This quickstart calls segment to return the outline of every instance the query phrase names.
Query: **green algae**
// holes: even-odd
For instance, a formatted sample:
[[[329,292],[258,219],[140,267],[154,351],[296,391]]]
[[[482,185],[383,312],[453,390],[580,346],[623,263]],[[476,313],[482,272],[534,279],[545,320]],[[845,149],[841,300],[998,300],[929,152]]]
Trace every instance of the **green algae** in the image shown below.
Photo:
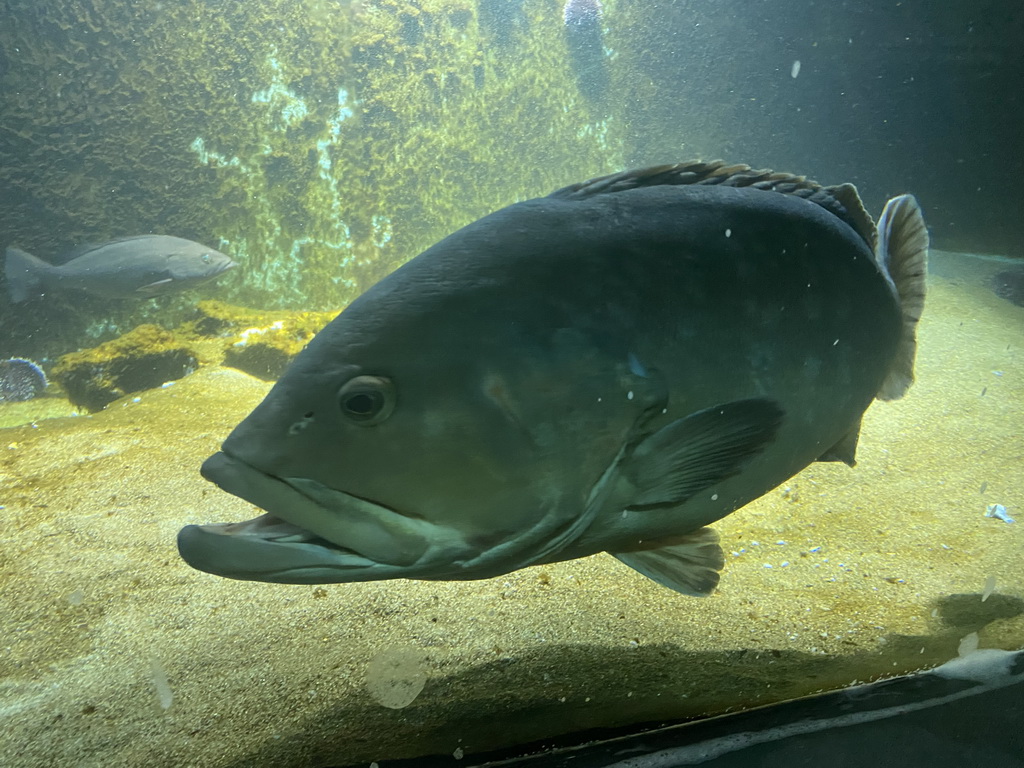
[[[194,371],[198,363],[195,353],[172,333],[150,324],[138,327],[123,336],[95,347],[62,356],[51,371],[52,377],[62,385],[72,403],[91,411],[100,410],[116,399],[178,379]]]
[[[145,232],[165,232],[204,242],[227,252],[241,264],[228,279],[201,292],[251,306],[325,309],[346,303],[390,271],[457,227],[517,199],[534,196],[621,165],[617,123],[590,110],[567,64],[559,7],[541,0],[525,0],[518,28],[500,43],[471,0],[368,0],[354,4],[317,0],[271,0],[214,6],[197,0],[140,7],[89,0],[55,3],[12,0],[0,37],[0,85],[5,92],[3,139],[0,143],[0,197],[13,213],[5,225],[9,241],[48,258],[78,244]],[[46,348],[77,346],[83,334],[98,338],[168,313],[183,314],[187,296],[141,305],[80,301],[60,306],[62,322],[54,328],[52,307],[0,308],[0,325],[6,334]]]
[[[198,318],[177,328],[175,333],[184,338],[196,338],[197,342],[202,342],[204,337],[215,337],[221,350],[216,361],[266,380],[277,379],[290,362],[338,312],[323,312],[258,311],[214,301],[205,301],[198,304]]]

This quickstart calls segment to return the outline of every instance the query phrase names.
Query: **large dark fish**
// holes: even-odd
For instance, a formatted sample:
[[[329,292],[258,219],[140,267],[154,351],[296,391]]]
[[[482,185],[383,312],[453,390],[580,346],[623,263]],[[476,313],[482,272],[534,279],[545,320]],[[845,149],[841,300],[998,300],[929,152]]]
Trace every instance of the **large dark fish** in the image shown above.
[[[56,290],[75,289],[106,298],[147,298],[166,293],[189,289],[218,276],[237,265],[227,255],[201,244],[181,238],[163,235],[143,235],[119,239],[77,251],[69,260],[59,266],[47,263],[15,247],[7,247],[5,269],[11,301],[18,302]]]
[[[817,459],[853,462],[861,415],[875,398],[899,398],[912,381],[916,323],[923,305],[927,235],[918,206],[910,195],[888,201],[877,231],[852,186],[822,187],[801,177],[715,162],[664,166],[599,178],[504,208],[450,235],[375,285],[316,336],[257,407],[202,466],[205,478],[269,512],[249,522],[185,527],[177,537],[181,556],[198,569],[232,578],[293,583],[345,582],[395,578],[474,579],[604,551],[667,586],[688,594],[708,594],[717,583],[723,557],[710,524],[764,493]]]

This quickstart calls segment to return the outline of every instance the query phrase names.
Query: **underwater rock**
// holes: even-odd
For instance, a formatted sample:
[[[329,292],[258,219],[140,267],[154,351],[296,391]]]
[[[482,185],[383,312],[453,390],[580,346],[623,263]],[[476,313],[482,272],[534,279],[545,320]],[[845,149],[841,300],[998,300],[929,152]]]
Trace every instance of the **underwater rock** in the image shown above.
[[[1024,307],[1024,267],[1015,267],[995,273],[990,280],[990,286],[995,294],[1018,306]]]
[[[318,312],[258,311],[210,300],[199,302],[197,309],[200,317],[178,328],[181,335],[228,337],[231,343],[223,350],[223,364],[265,380],[273,380],[279,377],[293,357],[311,340],[313,336],[337,315],[336,311]]]
[[[605,100],[609,86],[609,76],[604,49],[602,27],[602,6],[599,0],[567,0],[563,10],[565,37],[572,65],[576,75],[581,93],[590,101],[599,104]]]
[[[65,388],[69,400],[77,406],[93,411],[101,410],[112,401],[131,393],[159,387],[166,382],[182,378],[195,370],[198,364],[197,355],[171,332],[149,324],[138,327],[117,339],[92,348],[62,356],[52,370],[52,376]]]
[[[37,363],[21,358],[12,358],[7,360],[0,361],[0,403],[7,402],[17,402],[30,400],[45,390],[48,382],[44,373]]]

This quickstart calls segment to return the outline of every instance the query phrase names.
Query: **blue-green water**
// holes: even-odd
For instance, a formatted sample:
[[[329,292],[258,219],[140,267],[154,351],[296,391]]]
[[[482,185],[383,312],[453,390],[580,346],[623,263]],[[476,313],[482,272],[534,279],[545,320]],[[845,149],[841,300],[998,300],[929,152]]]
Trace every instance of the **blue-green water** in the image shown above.
[[[83,246],[151,232],[187,238],[227,253],[239,266],[199,288],[150,299],[110,299],[60,287],[17,303],[0,277],[0,358],[36,359],[53,381],[40,398],[0,404],[0,713],[0,763],[7,765],[350,765],[439,754],[468,756],[590,730],[713,715],[944,663],[976,632],[980,648],[1024,648],[1024,489],[1019,435],[1023,433],[1020,177],[1022,11],[1003,3],[799,4],[527,0],[268,0],[258,3],[0,2],[0,247],[17,247],[58,265]],[[259,511],[203,480],[198,467],[266,393],[292,355],[334,314],[388,273],[446,235],[491,211],[605,172],[711,157],[806,175],[825,184],[854,183],[874,216],[887,198],[910,191],[920,200],[933,245],[914,385],[905,399],[867,410],[854,467],[819,462],[717,524],[727,560],[718,591],[704,600],[676,595],[603,555],[526,569],[480,582],[402,581],[296,586],[228,581],[190,569],[179,559],[174,538],[183,525],[250,518]],[[998,503],[1015,523],[985,514]]]

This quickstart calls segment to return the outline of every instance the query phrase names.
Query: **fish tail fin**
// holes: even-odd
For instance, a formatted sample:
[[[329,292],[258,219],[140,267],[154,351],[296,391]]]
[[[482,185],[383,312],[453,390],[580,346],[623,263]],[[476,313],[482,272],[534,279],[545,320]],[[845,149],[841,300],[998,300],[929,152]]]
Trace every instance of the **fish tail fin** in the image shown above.
[[[877,396],[880,400],[894,400],[903,396],[913,381],[916,350],[916,328],[924,306],[929,238],[920,208],[913,195],[900,195],[888,201],[879,220],[875,257],[879,266],[892,283],[898,296],[902,315],[901,337],[894,362]]]
[[[24,301],[31,296],[40,294],[44,275],[53,270],[53,266],[24,251],[15,247],[8,247],[6,251],[5,270],[9,295],[12,302],[17,303]]]

